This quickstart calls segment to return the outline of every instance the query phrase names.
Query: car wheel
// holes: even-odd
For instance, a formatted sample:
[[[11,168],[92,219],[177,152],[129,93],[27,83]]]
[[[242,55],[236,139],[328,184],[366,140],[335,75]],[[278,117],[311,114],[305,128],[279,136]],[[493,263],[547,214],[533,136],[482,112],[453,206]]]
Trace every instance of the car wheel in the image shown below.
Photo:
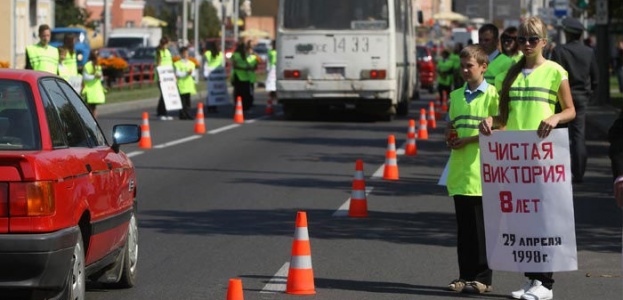
[[[134,286],[136,282],[137,271],[138,253],[138,249],[139,245],[138,240],[138,229],[136,217],[135,212],[132,212],[128,227],[127,242],[124,250],[124,254],[122,270],[122,275],[119,282],[117,284],[118,287],[123,288],[129,288]]]
[[[74,248],[72,260],[72,268],[67,280],[66,285],[64,289],[64,294],[60,299],[75,300],[84,300],[85,298],[86,281],[85,272],[85,264],[84,249],[83,242],[81,234],[79,234],[78,239]]]

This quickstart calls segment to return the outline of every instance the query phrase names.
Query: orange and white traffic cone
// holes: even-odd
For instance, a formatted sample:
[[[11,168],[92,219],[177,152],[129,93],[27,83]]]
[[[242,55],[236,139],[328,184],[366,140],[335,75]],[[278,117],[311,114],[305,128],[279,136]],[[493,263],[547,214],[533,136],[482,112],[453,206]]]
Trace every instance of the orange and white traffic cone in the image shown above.
[[[141,137],[139,143],[139,148],[148,149],[152,148],[152,142],[150,133],[149,120],[149,115],[147,112],[143,112],[142,116],[141,133]]]
[[[315,291],[314,278],[311,257],[311,250],[307,226],[307,219],[306,212],[302,211],[297,212],[295,231],[288,274],[287,278],[286,289],[286,294],[305,295],[311,295],[316,293]]]
[[[428,133],[426,115],[426,111],[423,107],[420,111],[420,117],[418,129],[418,139],[423,140],[427,140],[428,138]]]
[[[273,103],[272,99],[268,99],[267,102],[265,110],[265,115],[272,115],[274,113],[273,108]]]
[[[408,156],[416,156],[417,154],[416,134],[415,129],[415,120],[411,119],[409,121],[409,126],[407,136],[407,140],[405,148],[405,155]]]
[[[397,156],[395,144],[395,139],[394,135],[389,135],[388,140],[388,144],[386,152],[386,158],[384,168],[383,180],[399,180],[399,174],[397,162]]]
[[[430,101],[429,103],[428,120],[427,119],[428,123],[427,124],[429,128],[435,129],[436,127],[435,108],[434,102]]]
[[[349,207],[348,217],[368,217],[367,207],[367,203],[365,187],[365,182],[363,170],[363,162],[360,158],[356,162],[355,172],[352,184],[352,189]]]
[[[238,96],[236,100],[235,112],[234,117],[234,123],[244,123],[244,118],[242,104],[242,100],[240,96]]]
[[[194,132],[197,134],[205,134],[206,132],[205,122],[204,117],[204,112],[203,107],[204,109],[203,103],[199,102],[196,116],[196,120],[194,128]]]
[[[233,278],[229,280],[229,282],[226,300],[244,300],[243,290],[242,285],[242,280],[237,278]]]

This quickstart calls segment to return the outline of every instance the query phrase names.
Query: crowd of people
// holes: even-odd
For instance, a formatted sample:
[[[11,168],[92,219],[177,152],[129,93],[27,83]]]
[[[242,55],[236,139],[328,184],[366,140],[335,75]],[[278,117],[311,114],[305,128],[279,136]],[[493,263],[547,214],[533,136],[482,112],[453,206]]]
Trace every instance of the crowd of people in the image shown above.
[[[105,89],[101,82],[103,78],[102,67],[98,61],[99,54],[97,50],[93,50],[89,55],[88,61],[79,72],[74,45],[74,37],[70,35],[65,35],[63,45],[57,48],[50,45],[51,29],[48,25],[44,24],[38,27],[39,42],[26,47],[26,60],[25,69],[49,72],[58,75],[71,83],[71,79],[76,77],[80,78],[77,90],[81,95],[94,116],[98,105],[106,102]],[[191,97],[197,93],[196,84],[193,75],[197,66],[190,60],[188,47],[180,47],[180,59],[175,61],[169,49],[170,41],[164,36],[160,41],[155,53],[154,70],[159,67],[171,67],[174,71],[182,106],[178,113],[178,117],[181,121],[195,119],[190,115]],[[256,82],[256,71],[261,61],[260,57],[254,52],[251,41],[240,41],[232,58],[231,82],[234,88],[234,99],[241,98],[244,111],[249,111],[253,106],[254,87]],[[220,67],[224,67],[225,57],[219,43],[207,43],[203,54],[205,79],[210,79],[210,73]],[[273,40],[272,47],[268,54],[268,68],[267,91],[271,100],[275,100],[276,94],[275,74],[276,62],[275,42]],[[161,120],[174,120],[167,108],[160,84],[157,84],[160,94],[156,108],[156,117]],[[207,100],[208,113],[214,113],[219,112],[217,106]],[[154,71],[154,82],[159,83],[158,71]]]

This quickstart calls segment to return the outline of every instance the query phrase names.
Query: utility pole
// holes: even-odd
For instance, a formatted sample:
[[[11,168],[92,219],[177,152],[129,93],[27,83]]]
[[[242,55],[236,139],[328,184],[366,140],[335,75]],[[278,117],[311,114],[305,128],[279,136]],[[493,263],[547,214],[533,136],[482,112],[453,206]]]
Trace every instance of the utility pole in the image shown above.
[[[195,58],[198,59],[201,57],[201,48],[199,44],[199,0],[194,0],[195,13],[194,14],[194,42],[195,54]]]
[[[221,4],[221,50],[224,54],[225,49],[226,29],[226,23],[227,18],[226,7],[229,1],[230,0],[224,0]],[[222,67],[225,68],[226,66],[226,59],[222,59]]]
[[[103,30],[104,32],[103,37],[104,41],[104,45],[106,45],[111,29],[111,15],[110,17],[111,11],[109,3],[109,0],[104,0],[104,23]]]
[[[597,93],[598,104],[606,104],[610,102],[609,72],[608,69],[610,53],[609,54],[608,28],[610,16],[609,13],[607,0],[596,0],[596,12],[595,16],[596,26],[597,49],[596,50],[597,63],[599,67],[599,83]]]
[[[182,46],[186,46],[188,41],[188,0],[183,0],[183,7],[182,26]]]
[[[234,12],[234,38],[237,44],[238,40],[238,29],[239,11],[239,0],[233,0],[233,2],[234,8],[233,6]]]

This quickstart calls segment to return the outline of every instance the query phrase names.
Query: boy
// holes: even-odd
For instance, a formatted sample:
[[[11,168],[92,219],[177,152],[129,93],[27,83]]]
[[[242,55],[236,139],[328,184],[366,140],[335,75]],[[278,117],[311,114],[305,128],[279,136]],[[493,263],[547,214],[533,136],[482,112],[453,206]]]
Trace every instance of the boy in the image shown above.
[[[492,290],[492,272],[487,263],[482,201],[482,197],[478,135],[478,125],[482,119],[491,114],[495,115],[498,111],[498,96],[496,88],[485,81],[484,76],[488,66],[488,55],[480,45],[469,45],[460,52],[461,74],[466,84],[462,87],[455,90],[450,94],[450,105],[448,126],[446,130],[446,142],[451,151],[447,182],[447,189],[449,194],[454,200],[457,224],[457,247],[459,270],[459,278],[448,284],[448,289],[457,292],[464,292],[484,293]]]
[[[188,47],[182,47],[180,50],[181,59],[175,62],[174,66],[177,78],[177,84],[182,104],[182,108],[179,112],[179,120],[191,120],[194,118],[190,115],[191,95],[196,95],[196,86],[192,74],[195,68],[195,64],[189,60]]]

